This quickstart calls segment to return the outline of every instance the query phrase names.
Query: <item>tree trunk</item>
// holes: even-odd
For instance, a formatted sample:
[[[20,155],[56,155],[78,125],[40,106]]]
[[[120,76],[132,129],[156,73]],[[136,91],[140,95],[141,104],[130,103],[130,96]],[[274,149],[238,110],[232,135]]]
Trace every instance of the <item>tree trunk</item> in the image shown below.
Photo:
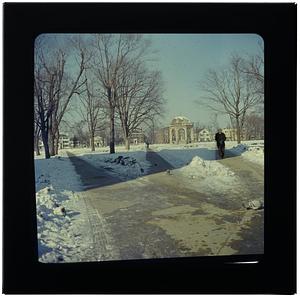
[[[36,155],[39,156],[40,154],[39,143],[39,139],[37,136],[34,141],[36,143],[34,143]]]
[[[59,143],[58,139],[55,139],[55,155],[58,155]]]
[[[128,136],[124,136],[125,144],[125,149],[129,151],[130,149],[130,140]]]
[[[111,107],[110,110],[110,154],[114,154],[115,152],[115,131],[114,114],[114,108]]]
[[[54,156],[55,154],[55,142],[54,144],[55,139],[53,133],[54,129],[53,128],[54,123],[53,120],[53,116],[52,114],[49,118],[48,131],[48,141],[50,156]]]
[[[241,142],[241,129],[239,119],[240,118],[236,117],[236,122],[237,136],[237,143],[240,144]]]
[[[54,136],[52,132],[50,129],[49,142],[49,151],[51,156],[54,156],[55,154],[55,134]]]
[[[95,150],[95,146],[94,133],[91,133],[90,143],[91,147],[91,151],[94,152]]]
[[[54,141],[55,144],[55,148],[54,146],[55,151],[55,155],[58,155],[59,145],[59,133],[58,130],[55,138],[55,143]]]
[[[45,131],[41,131],[42,139],[44,147],[45,153],[45,158],[48,159],[50,158],[50,155],[48,141],[48,133]]]

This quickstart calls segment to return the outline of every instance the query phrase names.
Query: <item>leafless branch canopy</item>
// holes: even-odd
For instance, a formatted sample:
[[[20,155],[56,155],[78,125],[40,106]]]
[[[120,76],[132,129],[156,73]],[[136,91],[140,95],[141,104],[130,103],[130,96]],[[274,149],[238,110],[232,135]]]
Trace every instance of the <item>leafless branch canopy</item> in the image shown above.
[[[239,131],[242,129],[246,113],[263,102],[263,94],[258,91],[257,84],[258,80],[253,78],[250,73],[245,71],[245,67],[246,63],[244,59],[239,56],[232,56],[229,64],[227,68],[219,70],[210,70],[207,75],[205,81],[200,84],[200,86],[204,94],[199,102],[199,103],[208,107],[215,112],[221,112],[227,114],[230,118],[235,120],[236,124],[235,125]],[[261,81],[263,82],[263,76]]]

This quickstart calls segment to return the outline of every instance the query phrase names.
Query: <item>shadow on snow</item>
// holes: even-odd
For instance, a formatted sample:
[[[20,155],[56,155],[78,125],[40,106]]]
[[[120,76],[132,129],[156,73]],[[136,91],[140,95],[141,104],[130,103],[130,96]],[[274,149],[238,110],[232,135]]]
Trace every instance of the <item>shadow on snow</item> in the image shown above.
[[[84,191],[96,188],[112,185],[118,183],[126,182],[126,181],[135,179],[138,177],[129,177],[125,180],[112,173],[113,169],[111,168],[96,166],[69,152],[67,152],[69,158],[81,180],[82,187],[80,188],[74,185],[66,184],[64,190],[71,191]],[[216,150],[204,148],[199,148],[195,149],[175,149],[169,150],[167,149],[161,150],[162,155],[170,153],[174,158],[179,159],[174,162],[176,166],[172,165],[160,155],[150,149],[146,153],[145,159],[151,165],[147,168],[147,172],[141,176],[143,176],[163,172],[169,169],[177,169],[186,166],[196,155],[204,160],[217,160],[221,158],[218,155],[218,151]],[[227,149],[225,152],[225,158],[231,158],[239,155],[231,149]],[[38,191],[49,185],[46,179],[45,182],[40,182],[37,186],[36,191]],[[180,159],[181,156],[188,152],[190,161],[187,163]],[[69,199],[68,196],[62,193],[57,193],[59,197],[59,201],[63,201]],[[103,156],[112,157],[112,154],[107,153],[105,154],[100,154]],[[89,159],[89,156],[96,156],[93,154],[86,154],[85,157]],[[46,159],[36,159],[35,162],[42,162]],[[63,162],[67,159],[63,157],[58,158]],[[124,152],[123,155],[127,155],[131,153],[130,151],[128,152]]]

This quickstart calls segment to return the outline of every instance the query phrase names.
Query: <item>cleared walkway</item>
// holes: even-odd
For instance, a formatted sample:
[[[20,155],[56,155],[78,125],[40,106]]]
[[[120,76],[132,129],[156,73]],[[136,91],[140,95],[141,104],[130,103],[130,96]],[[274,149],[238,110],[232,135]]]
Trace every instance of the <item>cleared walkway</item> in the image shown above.
[[[90,211],[95,244],[95,252],[99,260],[142,259],[151,258],[244,254],[263,254],[263,211],[248,211],[239,207],[240,201],[246,192],[236,193],[235,198],[229,195],[221,197],[211,196],[204,191],[200,192],[187,185],[182,177],[166,173],[166,169],[172,169],[171,165],[153,151],[147,151],[147,160],[153,164],[148,176],[123,182],[109,174],[109,171],[102,168],[96,168],[77,157],[70,155],[72,161],[85,186],[84,197]],[[243,160],[236,159],[237,164]],[[223,159],[222,163],[230,159]]]

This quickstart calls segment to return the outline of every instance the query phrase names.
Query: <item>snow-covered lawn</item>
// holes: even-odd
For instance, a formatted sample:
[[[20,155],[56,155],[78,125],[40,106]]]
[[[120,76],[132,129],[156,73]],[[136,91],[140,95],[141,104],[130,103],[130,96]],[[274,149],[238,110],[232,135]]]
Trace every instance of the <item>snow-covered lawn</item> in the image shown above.
[[[80,193],[81,190],[79,177],[75,173],[73,167],[69,159],[62,156],[49,159],[35,159],[35,166],[37,225],[38,243],[39,261],[44,262],[77,262],[86,259],[86,252],[92,244],[92,237],[89,236],[90,228],[85,205]]]
[[[109,170],[110,174],[114,175],[125,181],[129,179],[137,178],[146,174],[151,165],[146,159],[146,150],[140,150],[126,151],[124,147],[124,152],[116,150],[117,152],[114,154],[110,154],[106,152],[96,151],[91,153],[89,150],[85,149],[72,150],[71,152],[92,165],[96,167],[101,167],[105,168]],[[135,149],[144,149],[139,147],[135,147]]]
[[[250,161],[258,164],[262,166],[264,165],[264,143],[258,142],[251,142],[247,143],[234,146],[231,150],[234,153],[240,155]]]

